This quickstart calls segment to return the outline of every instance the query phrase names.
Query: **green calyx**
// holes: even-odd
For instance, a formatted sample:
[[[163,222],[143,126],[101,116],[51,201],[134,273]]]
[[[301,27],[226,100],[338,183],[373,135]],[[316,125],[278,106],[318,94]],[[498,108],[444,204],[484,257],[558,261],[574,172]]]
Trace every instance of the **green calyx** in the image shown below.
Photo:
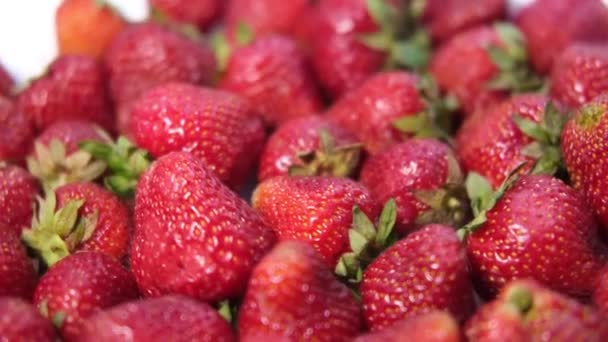
[[[179,33],[188,38],[195,41],[203,41],[203,35],[200,31],[194,24],[188,23],[178,22],[174,20],[163,11],[158,8],[154,6],[150,7],[149,19],[152,21],[167,27],[174,31]]]
[[[61,208],[56,211],[56,198],[55,193],[51,191],[47,195],[46,200],[38,199],[38,213],[33,217],[31,228],[23,231],[22,236],[23,241],[40,256],[46,265],[50,266],[67,256],[76,249],[78,245],[88,240],[92,235],[97,225],[98,217],[98,212],[88,216],[79,215],[79,211],[85,201],[81,200],[70,200]]]
[[[104,179],[104,183],[107,188],[119,195],[125,197],[133,197],[136,186],[140,176],[150,167],[151,161],[147,151],[138,148],[125,137],[120,136],[115,142],[103,143],[92,141],[87,141],[80,144],[80,149],[89,153],[97,160],[105,162],[110,172]],[[106,135],[108,142],[112,140]]]
[[[220,31],[215,31],[211,37],[211,46],[214,52],[219,72],[224,72],[226,69],[233,49],[231,45],[228,41],[224,32]],[[239,22],[235,32],[235,39],[237,47],[245,46],[251,44],[254,40],[255,37],[252,28],[244,22]]]
[[[48,302],[49,301],[45,300],[39,304],[38,308],[41,315],[46,318],[50,320],[57,329],[61,329],[65,320],[66,316],[66,312],[60,311],[56,312],[52,317],[48,317],[50,316],[48,306]]]
[[[495,29],[503,45],[502,46],[490,45],[486,49],[491,59],[499,70],[498,75],[488,82],[487,87],[493,90],[499,90],[521,92],[526,92],[539,90],[543,87],[544,83],[543,79],[532,71],[528,64],[528,57],[525,39],[522,33],[513,25],[506,23],[495,23]]]
[[[339,259],[335,269],[335,273],[340,276],[346,278],[353,283],[358,283],[362,280],[363,269],[376,256],[383,250],[392,244],[396,239],[393,230],[396,220],[397,205],[394,199],[390,199],[385,205],[379,218],[377,226],[365,215],[357,205],[353,209],[353,223],[349,233],[349,239],[351,251],[343,254]]]
[[[510,287],[506,296],[506,303],[511,306],[515,308],[520,315],[525,317],[532,312],[534,305],[534,298],[532,292],[528,288],[523,285],[517,285],[517,286]]]
[[[70,183],[84,181],[93,181],[102,175],[106,169],[106,164],[102,161],[94,160],[91,154],[85,151],[77,151],[67,155],[65,145],[58,140],[52,139],[48,146],[38,142],[34,143],[35,151],[33,155],[27,158],[27,164],[29,172],[41,182],[45,191],[52,191],[60,186]]]
[[[580,110],[578,114],[575,119],[577,125],[582,127],[588,129],[592,128],[599,124],[599,123],[604,116],[608,114],[608,106],[601,104],[594,103],[590,103],[583,106]]]
[[[341,146],[336,146],[335,140],[327,130],[319,130],[319,149],[312,151],[304,152],[296,154],[300,163],[289,168],[288,172],[290,176],[325,176],[346,177],[350,176],[357,167],[359,163],[361,154],[361,144],[352,144]]]

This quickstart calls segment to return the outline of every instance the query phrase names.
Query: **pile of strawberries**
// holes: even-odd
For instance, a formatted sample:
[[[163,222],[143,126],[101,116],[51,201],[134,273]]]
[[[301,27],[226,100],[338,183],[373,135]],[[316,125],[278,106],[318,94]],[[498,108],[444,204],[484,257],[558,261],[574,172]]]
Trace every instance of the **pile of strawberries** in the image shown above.
[[[608,341],[608,7],[600,0],[538,0],[512,18],[507,15],[506,0],[151,0],[150,20],[129,24],[115,9],[99,0],[65,0],[55,13],[60,54],[42,75],[17,91],[7,72],[0,70],[0,341],[407,341]]]

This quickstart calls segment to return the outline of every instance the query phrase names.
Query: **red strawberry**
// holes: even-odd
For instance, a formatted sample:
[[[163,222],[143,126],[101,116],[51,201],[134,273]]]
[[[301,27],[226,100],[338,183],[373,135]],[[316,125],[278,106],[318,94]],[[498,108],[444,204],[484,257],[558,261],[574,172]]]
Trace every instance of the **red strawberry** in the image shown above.
[[[479,216],[458,233],[466,237],[467,251],[472,268],[484,294],[494,294],[512,279],[532,278],[552,289],[576,296],[585,296],[591,293],[598,272],[606,261],[606,249],[599,239],[597,226],[592,213],[579,193],[559,180],[545,175],[524,175],[512,185],[514,178],[512,177],[493,195],[489,184],[476,174],[472,174],[466,183],[474,206],[473,210]]]
[[[0,340],[5,341],[22,341],[53,342],[57,340],[54,329],[50,322],[39,314],[39,313],[31,304],[16,298],[4,297],[0,299]]]
[[[575,341],[604,341],[608,336],[608,327],[598,312],[574,300],[543,287],[534,281],[522,280],[509,283],[501,292],[497,299],[484,305],[466,325],[466,336],[471,342],[482,341]]]
[[[524,34],[528,43],[531,61],[536,69],[542,73],[548,73],[551,69],[556,58],[571,44],[577,42],[594,42],[603,43],[608,42],[608,9],[601,0],[538,0],[521,11],[516,18],[516,23]]]
[[[247,177],[261,150],[265,134],[261,121],[255,116],[248,102],[230,93],[181,83],[171,83],[153,89],[145,93],[135,104],[133,109],[131,130],[137,145],[149,151],[153,156],[158,157],[174,151],[187,151],[199,158],[223,181],[234,187],[239,186]]]
[[[8,165],[0,162],[0,224],[17,233],[20,233],[22,229],[30,225],[32,216],[32,208],[35,202],[35,198],[39,191],[39,187],[35,179],[28,172],[17,166]]]
[[[260,158],[258,178],[261,181],[277,176],[303,172],[313,175],[320,175],[331,174],[337,176],[348,176],[357,166],[359,159],[359,147],[353,135],[340,126],[324,117],[318,116],[308,116],[308,117],[292,119],[280,126],[271,136],[265,146]]]
[[[120,14],[103,0],[63,0],[61,4],[57,9],[55,16],[55,21],[58,46],[60,54],[70,54],[85,55],[96,58],[100,58],[111,41],[127,24]]]
[[[256,36],[263,36],[271,34],[283,34],[288,35],[294,32],[299,15],[310,6],[311,0],[293,0],[289,1],[275,0],[232,0],[228,2],[225,18],[225,23],[229,31],[235,31],[240,24],[245,24],[252,29]]]
[[[320,253],[327,264],[333,268],[340,255],[349,250],[349,237],[348,232],[353,220],[353,207],[357,206],[364,214],[373,219],[377,217],[379,208],[367,189],[362,185],[349,179],[329,177],[294,177],[281,176],[269,179],[258,185],[253,195],[252,204],[254,208],[275,231],[280,240],[289,240],[293,239],[305,241],[313,245]]]
[[[416,228],[429,223],[443,223],[458,226],[464,223],[467,218],[468,204],[464,187],[464,179],[459,166],[450,148],[446,145],[436,140],[430,139],[413,139],[390,147],[382,152],[367,159],[363,166],[360,179],[370,190],[376,200],[383,204],[391,198],[395,198],[397,205],[397,228],[403,235]]]
[[[465,249],[459,240],[453,228],[441,225],[429,225],[399,241],[385,251],[369,265],[364,272],[360,289],[362,300],[364,317],[369,328],[375,332],[405,318],[437,309],[449,311],[458,321],[463,321],[473,312],[475,305]]]
[[[131,274],[116,260],[106,255],[96,252],[79,252],[64,259],[50,268],[37,285],[33,300],[43,314],[61,328],[62,336],[68,340],[74,340],[78,334],[82,319],[101,310],[138,297],[137,288]]]
[[[608,96],[603,95],[583,107],[576,113],[574,118],[567,123],[562,135],[562,149],[565,165],[575,188],[580,189],[606,231],[608,231],[608,180],[607,176],[608,170],[608,161],[603,157],[608,151],[607,139],[608,135]]]
[[[184,24],[190,24],[202,29],[208,28],[217,18],[220,15],[224,5],[222,0],[200,0],[196,1],[188,0],[150,0],[148,1],[153,11],[159,12],[173,21]]]
[[[598,278],[597,284],[593,294],[593,300],[596,306],[606,314],[608,313],[608,268],[604,268],[601,272]]]
[[[37,279],[32,262],[28,257],[25,249],[20,240],[18,235],[2,224],[0,224],[0,297],[7,296],[20,297],[29,300],[33,294]],[[0,327],[0,337],[3,331]],[[0,313],[5,313],[1,308]]]
[[[146,296],[157,296],[169,293],[183,294],[207,301],[216,301],[242,294],[252,268],[271,247],[275,240],[274,234],[245,202],[223,185],[202,162],[189,153],[175,152],[159,158],[138,182],[135,203],[135,232],[132,243],[131,256],[131,266],[140,289]]]
[[[441,342],[460,342],[460,330],[458,324],[451,315],[445,312],[437,311],[433,311],[428,313],[422,314],[405,319],[379,331],[366,334],[355,339],[354,342],[398,342],[407,340],[412,341]]]
[[[110,342],[122,340],[129,338],[135,341],[172,341],[176,342],[199,341],[208,341],[229,342],[235,340],[229,324],[217,314],[214,308],[205,303],[196,301],[190,298],[178,296],[167,296],[159,298],[147,299],[125,303],[95,314],[83,321],[83,328],[77,341],[88,342]]]
[[[305,58],[294,41],[282,36],[270,36],[272,37],[261,38],[249,45],[239,48],[231,54],[220,84],[220,88],[242,96],[251,101],[255,109],[271,126],[278,125],[292,118],[315,114],[321,110],[322,102],[315,84],[307,68]]]
[[[359,332],[361,323],[359,306],[350,290],[336,279],[324,263],[323,258],[308,244],[295,241],[287,241],[278,243],[273,250],[263,258],[255,268],[249,282],[248,288],[239,311],[238,324],[239,341],[259,341],[263,340],[278,341],[301,341],[305,340],[324,341],[349,341]]]
[[[5,161],[10,161],[22,163],[31,146],[34,135],[34,129],[28,117],[18,110],[12,101],[0,95],[0,160]]]
[[[0,63],[0,97],[3,96],[10,96],[13,90],[14,85],[14,81],[10,75]]]

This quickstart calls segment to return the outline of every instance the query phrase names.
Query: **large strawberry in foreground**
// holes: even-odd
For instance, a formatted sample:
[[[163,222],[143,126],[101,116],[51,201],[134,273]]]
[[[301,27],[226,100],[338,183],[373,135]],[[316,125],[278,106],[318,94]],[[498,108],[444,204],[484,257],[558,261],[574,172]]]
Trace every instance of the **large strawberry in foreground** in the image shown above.
[[[37,309],[30,304],[20,299],[8,297],[0,297],[0,340],[5,341],[21,341],[52,342],[57,341],[56,333],[50,321],[40,315]]]

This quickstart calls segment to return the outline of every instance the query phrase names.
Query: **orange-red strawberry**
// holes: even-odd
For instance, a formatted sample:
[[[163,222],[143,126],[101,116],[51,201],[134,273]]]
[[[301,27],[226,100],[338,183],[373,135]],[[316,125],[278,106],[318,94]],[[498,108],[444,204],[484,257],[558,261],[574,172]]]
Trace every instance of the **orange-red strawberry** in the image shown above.
[[[85,55],[96,58],[100,58],[111,41],[127,24],[120,14],[103,0],[63,0],[61,4],[57,9],[55,16],[55,22],[59,52],[61,54],[70,54]]]
[[[458,321],[464,321],[474,310],[475,304],[471,279],[465,250],[453,228],[441,225],[429,225],[397,242],[386,250],[371,263],[364,272],[360,289],[363,306],[363,315],[368,326],[373,332],[385,328],[405,318],[437,309],[449,311]]]
[[[32,209],[37,195],[40,189],[36,179],[31,176],[28,172],[19,167],[0,162],[0,225],[19,234],[21,230],[30,225],[32,216]]]
[[[24,341],[51,342],[58,341],[53,327],[50,321],[40,315],[40,313],[30,304],[20,299],[7,297],[2,297],[0,300],[0,340],[7,341]]]
[[[431,312],[414,316],[397,322],[390,326],[379,331],[366,334],[356,338],[353,342],[399,342],[407,340],[412,341],[439,342],[461,342],[459,325],[451,315],[445,312],[439,311],[431,311]]]
[[[307,243],[295,241],[284,241],[277,244],[274,249],[265,256],[255,268],[249,281],[246,293],[239,311],[238,322],[238,333],[240,341],[301,341],[305,340],[324,341],[350,341],[360,330],[361,322],[359,305],[350,290],[336,279],[318,252]]]
[[[604,314],[608,314],[608,266],[599,273],[597,284],[594,291],[593,296],[593,302]]]
[[[10,96],[12,93],[14,85],[14,81],[10,75],[0,63],[0,96]]]
[[[78,335],[82,319],[103,309],[137,298],[138,294],[136,285],[131,274],[118,261],[111,257],[97,252],[79,252],[68,257],[51,267],[45,275],[41,277],[35,291],[33,301],[45,316],[52,320],[59,327],[63,338],[67,340],[74,340]]]
[[[169,293],[183,294],[207,301],[217,301],[238,296],[245,290],[246,282],[254,266],[271,247],[275,241],[274,233],[245,202],[221,183],[203,163],[193,155],[183,152],[174,152],[159,158],[143,176],[138,183],[135,201],[135,228],[131,251],[131,266],[141,292],[147,296],[157,296]]]
[[[172,21],[183,24],[189,24],[202,29],[208,28],[218,17],[221,13],[224,6],[224,0],[199,0],[195,1],[189,0],[148,0],[152,10],[166,17]]]
[[[30,300],[36,285],[37,277],[32,262],[28,257],[25,248],[22,244],[17,234],[3,224],[0,224],[0,297],[8,296],[15,297],[19,297]],[[0,338],[2,333],[0,330]]]
[[[16,108],[15,104],[11,100],[0,95],[0,160],[16,162],[21,164],[24,160],[26,155],[30,149],[35,134],[33,126],[29,118]]]

